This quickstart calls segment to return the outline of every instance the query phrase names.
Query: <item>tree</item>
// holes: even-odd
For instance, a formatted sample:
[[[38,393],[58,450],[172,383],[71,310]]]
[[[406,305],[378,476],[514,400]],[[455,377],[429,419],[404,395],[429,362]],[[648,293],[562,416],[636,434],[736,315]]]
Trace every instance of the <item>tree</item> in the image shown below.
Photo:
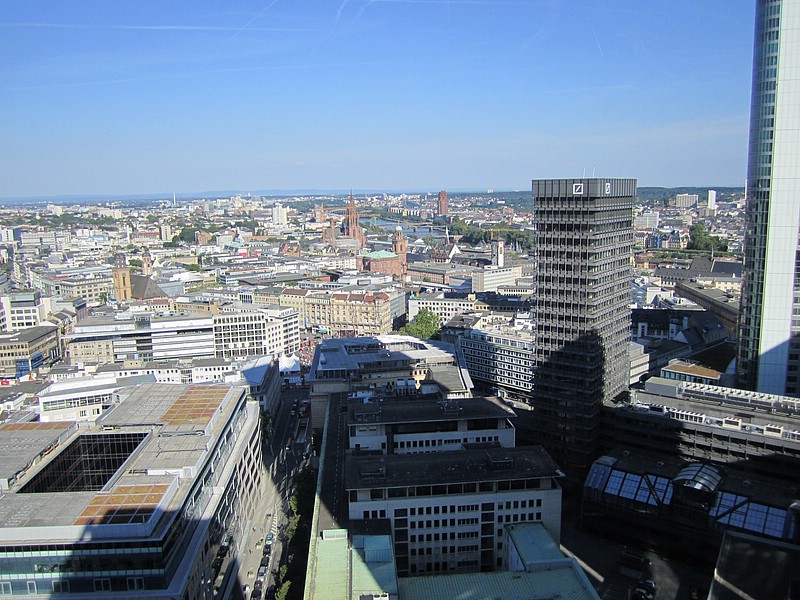
[[[727,252],[727,239],[717,236],[711,236],[701,223],[695,223],[690,229],[690,239],[686,249],[693,250],[697,250],[723,252]]]
[[[422,339],[430,339],[439,332],[441,325],[439,317],[434,313],[427,309],[421,309],[411,322],[401,328],[399,333],[408,335]]]

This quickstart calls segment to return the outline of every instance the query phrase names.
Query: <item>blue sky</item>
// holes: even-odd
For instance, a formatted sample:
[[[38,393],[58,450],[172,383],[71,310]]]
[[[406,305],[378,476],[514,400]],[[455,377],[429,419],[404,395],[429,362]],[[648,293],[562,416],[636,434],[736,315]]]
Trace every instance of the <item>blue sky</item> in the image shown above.
[[[231,189],[480,190],[530,189],[530,179],[589,175],[638,178],[640,186],[743,185],[746,163],[754,9],[753,0],[389,0],[209,0],[65,1],[5,0],[0,17],[0,197],[81,194],[165,193]]]

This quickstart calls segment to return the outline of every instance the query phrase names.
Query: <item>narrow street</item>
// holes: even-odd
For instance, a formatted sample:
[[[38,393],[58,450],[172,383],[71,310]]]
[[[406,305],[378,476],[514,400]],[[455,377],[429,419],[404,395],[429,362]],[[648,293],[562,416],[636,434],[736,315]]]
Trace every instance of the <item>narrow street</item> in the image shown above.
[[[308,389],[282,391],[280,404],[272,426],[272,433],[266,441],[263,451],[264,473],[261,499],[254,513],[253,527],[249,537],[247,554],[242,558],[237,587],[232,597],[257,598],[267,598],[267,592],[274,586],[281,562],[285,529],[288,523],[289,499],[293,491],[292,481],[303,458],[305,447],[298,448],[293,439],[298,417],[293,407],[294,401],[301,402],[308,397]],[[254,592],[264,554],[265,538],[272,533],[271,547],[260,592]]]

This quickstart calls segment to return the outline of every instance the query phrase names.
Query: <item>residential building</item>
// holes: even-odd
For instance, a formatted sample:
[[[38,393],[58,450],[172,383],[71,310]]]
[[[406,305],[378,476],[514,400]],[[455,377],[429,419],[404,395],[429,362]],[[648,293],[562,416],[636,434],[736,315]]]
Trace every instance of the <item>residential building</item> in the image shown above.
[[[591,179],[533,180],[533,220],[535,228],[537,261],[535,302],[532,314],[536,339],[531,401],[534,408],[534,437],[550,451],[557,462],[566,468],[587,469],[598,453],[600,411],[604,402],[617,400],[627,392],[630,370],[628,351],[631,320],[629,305],[632,272],[630,261],[633,242],[632,208],[636,190],[635,179]]]
[[[680,208],[684,209],[696,207],[699,201],[699,195],[695,194],[677,194],[675,198],[675,204],[676,208]]]
[[[797,68],[800,64],[800,31],[794,26],[800,16],[800,4],[786,0],[758,0],[756,15],[747,182],[744,279],[742,295],[737,370],[741,385],[749,389],[776,394],[798,395],[800,390],[800,293],[798,286],[800,275],[797,259],[800,230],[800,204],[797,199],[800,188],[800,155],[797,150],[795,115],[800,93],[795,84]]]

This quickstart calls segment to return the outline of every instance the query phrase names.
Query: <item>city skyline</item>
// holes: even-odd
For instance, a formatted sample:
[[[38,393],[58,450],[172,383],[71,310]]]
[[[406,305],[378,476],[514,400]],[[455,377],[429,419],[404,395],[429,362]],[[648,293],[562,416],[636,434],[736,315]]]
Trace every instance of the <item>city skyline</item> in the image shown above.
[[[2,17],[3,67],[0,156],[6,167],[0,181],[0,197],[139,194],[230,189],[487,189],[526,190],[530,176],[635,176],[642,186],[741,185],[745,178],[754,5],[740,2],[721,10],[691,3],[620,3],[611,8],[584,3],[391,0],[291,3],[274,0],[237,7],[175,3],[153,9],[88,2],[72,8],[55,3],[15,4]]]

